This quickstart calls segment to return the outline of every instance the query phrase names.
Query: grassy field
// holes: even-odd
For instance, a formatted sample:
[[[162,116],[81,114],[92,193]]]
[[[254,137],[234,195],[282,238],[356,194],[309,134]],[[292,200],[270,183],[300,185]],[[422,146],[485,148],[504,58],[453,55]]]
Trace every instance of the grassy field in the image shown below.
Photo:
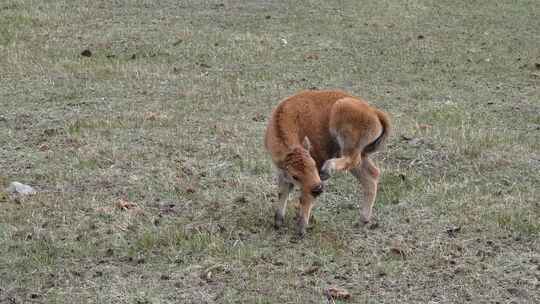
[[[328,303],[324,290],[335,285],[351,293],[350,303],[540,303],[540,1],[469,1],[388,0],[378,1],[262,1],[156,1],[2,0],[0,4],[0,191],[16,180],[34,186],[39,194],[20,198],[0,192],[0,303]],[[362,97],[391,114],[396,129],[386,149],[374,157],[383,173],[375,208],[376,226],[357,227],[360,188],[349,174],[334,175],[314,211],[316,219],[304,240],[295,239],[292,203],[283,231],[274,231],[271,203],[278,198],[273,169],[262,143],[267,117],[279,100],[301,89],[341,88]]]

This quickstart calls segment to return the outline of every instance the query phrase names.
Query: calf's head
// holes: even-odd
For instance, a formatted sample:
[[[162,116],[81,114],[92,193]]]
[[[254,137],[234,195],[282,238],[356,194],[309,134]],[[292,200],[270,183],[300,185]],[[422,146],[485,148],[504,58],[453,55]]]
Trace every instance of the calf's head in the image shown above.
[[[281,167],[285,170],[285,175],[289,181],[300,187],[304,193],[308,193],[315,197],[323,192],[323,185],[320,178],[315,161],[310,155],[311,145],[308,138],[304,137],[303,146],[294,147],[289,151],[284,160]]]

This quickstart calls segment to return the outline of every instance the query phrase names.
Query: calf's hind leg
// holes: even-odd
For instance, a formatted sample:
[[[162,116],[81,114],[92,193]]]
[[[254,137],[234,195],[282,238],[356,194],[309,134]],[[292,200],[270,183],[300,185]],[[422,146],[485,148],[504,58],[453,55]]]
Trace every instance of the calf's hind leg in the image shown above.
[[[275,216],[275,221],[274,225],[276,229],[281,227],[283,224],[286,211],[287,203],[289,196],[290,191],[293,189],[294,185],[287,180],[283,172],[279,172],[278,177],[278,185],[279,189],[278,196],[278,202],[276,207]]]
[[[361,163],[356,167],[349,171],[357,178],[363,189],[363,201],[361,202],[360,215],[360,221],[364,224],[369,222],[371,218],[373,205],[376,197],[380,171],[367,156],[368,155],[363,155]]]
[[[351,170],[356,167],[360,160],[360,153],[354,150],[349,152],[342,157],[338,158],[333,158],[326,161],[323,165],[320,173],[321,179],[325,180],[329,179],[332,174],[336,171]]]

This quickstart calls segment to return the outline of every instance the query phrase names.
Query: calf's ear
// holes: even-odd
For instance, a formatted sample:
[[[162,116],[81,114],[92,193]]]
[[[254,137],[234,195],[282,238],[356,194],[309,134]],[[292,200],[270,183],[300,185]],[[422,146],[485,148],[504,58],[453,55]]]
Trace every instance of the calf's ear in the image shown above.
[[[311,143],[308,137],[306,135],[302,143],[303,147],[309,152],[311,153],[311,149],[312,149]]]

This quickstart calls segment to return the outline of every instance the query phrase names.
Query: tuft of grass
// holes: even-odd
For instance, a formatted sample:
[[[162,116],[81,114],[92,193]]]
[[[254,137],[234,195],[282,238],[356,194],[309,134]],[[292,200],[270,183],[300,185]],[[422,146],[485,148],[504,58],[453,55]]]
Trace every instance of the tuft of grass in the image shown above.
[[[508,230],[515,233],[523,235],[529,237],[534,238],[540,235],[540,224],[537,220],[539,215],[534,212],[529,212],[526,210],[518,210],[513,212],[511,211],[506,211],[503,213],[494,216],[497,224],[500,228]]]
[[[419,191],[415,188],[421,188],[424,183],[421,178],[408,173],[391,172],[393,173],[383,174],[381,177],[380,182],[380,186],[378,190],[378,203],[383,204],[399,204],[401,200],[410,196],[410,194]]]

